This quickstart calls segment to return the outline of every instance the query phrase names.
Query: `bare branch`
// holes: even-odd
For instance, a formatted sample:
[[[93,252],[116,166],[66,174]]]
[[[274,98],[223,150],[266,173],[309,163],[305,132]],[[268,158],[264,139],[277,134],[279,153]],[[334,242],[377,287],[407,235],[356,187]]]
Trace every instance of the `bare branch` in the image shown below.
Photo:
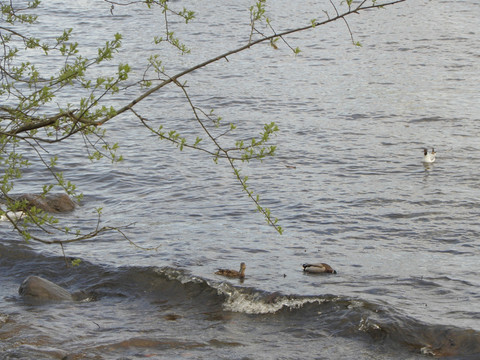
[[[116,115],[119,115],[129,110],[142,101],[169,84],[176,81],[182,77],[199,69],[205,67],[222,59],[226,59],[230,56],[243,51],[249,48],[278,37],[284,37],[291,34],[313,29],[311,23],[310,25],[289,30],[265,37],[248,43],[233,50],[224,53],[198,64],[175,75],[170,77],[148,90],[138,97],[117,111]],[[395,0],[390,2],[381,4],[375,4],[354,9],[323,21],[317,22],[313,25],[316,27],[330,23],[339,20],[356,13],[363,11],[392,5],[406,1],[407,0]],[[104,123],[112,119],[114,117],[106,117],[99,122]]]

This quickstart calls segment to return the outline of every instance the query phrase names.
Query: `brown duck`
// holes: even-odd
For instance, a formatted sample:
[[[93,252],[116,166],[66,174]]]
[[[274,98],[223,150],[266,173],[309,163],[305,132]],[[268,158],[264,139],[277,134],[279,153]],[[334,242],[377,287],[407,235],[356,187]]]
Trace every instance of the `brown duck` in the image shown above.
[[[329,265],[325,263],[317,263],[315,264],[303,264],[303,271],[309,273],[329,273],[336,274],[337,272]]]
[[[232,278],[236,278],[243,279],[245,276],[245,272],[246,266],[244,262],[243,261],[240,265],[240,271],[233,270],[227,269],[219,269],[219,270],[215,272],[215,274],[224,276]]]

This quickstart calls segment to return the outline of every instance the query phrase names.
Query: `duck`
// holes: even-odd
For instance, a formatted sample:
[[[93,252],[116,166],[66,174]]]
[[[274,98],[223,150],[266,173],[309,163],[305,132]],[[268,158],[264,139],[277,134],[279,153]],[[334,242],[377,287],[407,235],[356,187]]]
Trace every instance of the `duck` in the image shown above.
[[[314,264],[303,264],[303,271],[309,273],[328,273],[337,274],[337,272],[329,265],[325,263],[316,263]]]
[[[219,269],[219,270],[215,272],[215,274],[227,277],[233,278],[237,278],[242,279],[245,277],[245,273],[246,265],[243,261],[240,265],[240,271],[233,270],[227,269]]]
[[[436,153],[433,147],[432,150],[430,154],[429,154],[427,149],[425,147],[424,151],[424,155],[423,162],[426,163],[431,163],[435,162],[435,157]]]

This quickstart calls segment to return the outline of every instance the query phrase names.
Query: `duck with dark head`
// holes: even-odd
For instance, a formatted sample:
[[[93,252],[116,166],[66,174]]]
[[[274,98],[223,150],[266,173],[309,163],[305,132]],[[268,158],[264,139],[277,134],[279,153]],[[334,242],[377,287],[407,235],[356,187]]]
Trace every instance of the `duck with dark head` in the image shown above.
[[[315,264],[303,264],[303,271],[307,273],[326,273],[337,274],[337,272],[329,265],[325,263],[317,263]]]

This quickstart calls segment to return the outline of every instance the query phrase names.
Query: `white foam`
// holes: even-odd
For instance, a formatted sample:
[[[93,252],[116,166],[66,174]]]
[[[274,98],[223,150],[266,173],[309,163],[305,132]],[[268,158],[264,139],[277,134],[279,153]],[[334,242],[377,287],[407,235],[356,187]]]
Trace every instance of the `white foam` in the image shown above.
[[[0,216],[0,221],[9,221],[9,219],[8,218],[9,217],[13,220],[19,220],[25,216],[26,214],[22,211],[15,211],[17,212],[8,211],[8,212]],[[7,217],[7,214],[9,216]]]
[[[281,295],[269,301],[259,293],[245,293],[240,291],[225,284],[221,284],[217,289],[221,294],[228,296],[223,306],[225,311],[239,312],[249,314],[260,314],[275,313],[285,307],[291,310],[300,308],[309,303],[318,303],[320,304],[326,301],[326,299],[320,298],[289,298]]]

